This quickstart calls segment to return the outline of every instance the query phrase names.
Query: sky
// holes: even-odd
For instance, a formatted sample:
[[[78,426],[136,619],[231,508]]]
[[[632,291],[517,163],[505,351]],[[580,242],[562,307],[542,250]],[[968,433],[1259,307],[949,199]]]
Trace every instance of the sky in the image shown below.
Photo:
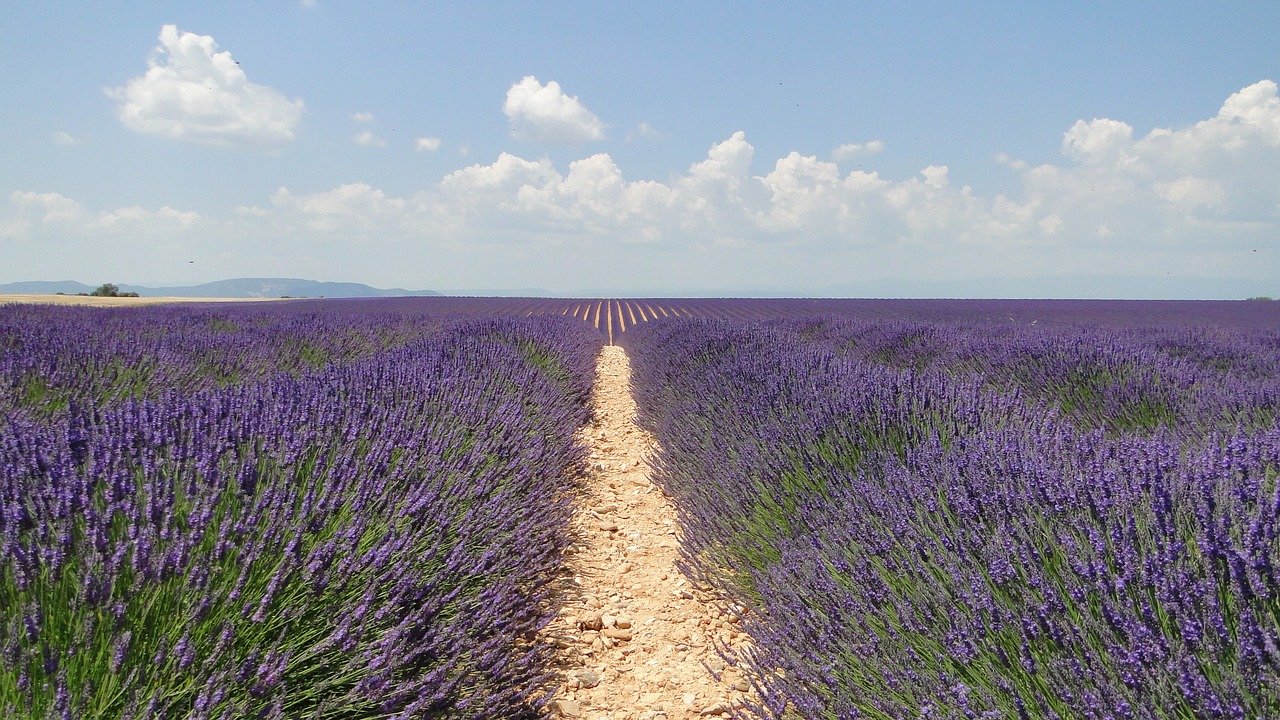
[[[0,283],[37,279],[185,286],[236,277],[289,277],[458,293],[659,296],[1247,297],[1280,293],[1280,2],[644,2],[140,2],[11,3],[0,27]]]

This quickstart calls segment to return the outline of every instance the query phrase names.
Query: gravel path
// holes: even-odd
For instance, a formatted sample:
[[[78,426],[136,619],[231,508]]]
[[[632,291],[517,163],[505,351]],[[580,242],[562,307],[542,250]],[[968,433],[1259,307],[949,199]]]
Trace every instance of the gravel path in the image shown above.
[[[582,431],[591,449],[591,469],[572,524],[577,541],[567,558],[579,597],[547,631],[561,644],[564,681],[547,711],[553,716],[594,720],[670,720],[729,716],[731,707],[741,704],[750,686],[736,666],[722,658],[717,646],[736,653],[747,638],[736,630],[742,610],[693,585],[675,566],[679,545],[677,517],[670,500],[649,480],[647,462],[655,440],[635,423],[635,405],[629,390],[630,365],[622,347],[606,346],[599,359],[593,398],[594,422]]]

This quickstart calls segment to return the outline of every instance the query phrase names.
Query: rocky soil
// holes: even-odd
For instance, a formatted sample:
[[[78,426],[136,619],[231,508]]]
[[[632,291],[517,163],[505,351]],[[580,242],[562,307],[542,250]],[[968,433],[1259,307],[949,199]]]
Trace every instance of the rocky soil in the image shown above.
[[[732,659],[743,647],[747,638],[737,630],[744,610],[691,583],[675,566],[680,544],[676,512],[671,502],[648,477],[648,458],[655,445],[653,437],[635,424],[635,405],[629,390],[630,365],[622,348],[608,345],[600,355],[593,398],[594,422],[582,431],[591,449],[591,471],[576,511],[573,530],[578,540],[566,560],[573,574],[574,601],[547,631],[558,640],[564,679],[547,711],[553,717],[622,720],[672,720],[728,716],[753,689]]]

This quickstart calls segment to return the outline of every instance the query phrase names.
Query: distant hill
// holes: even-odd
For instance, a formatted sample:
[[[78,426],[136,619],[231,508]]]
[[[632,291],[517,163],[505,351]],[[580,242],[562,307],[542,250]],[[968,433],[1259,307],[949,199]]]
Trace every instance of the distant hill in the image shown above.
[[[0,294],[54,294],[61,293],[68,294],[89,293],[98,286],[90,286],[74,281],[34,281],[0,284]]]
[[[118,284],[121,292],[135,292],[142,296],[167,297],[277,298],[282,296],[320,298],[392,297],[440,295],[439,292],[427,290],[381,289],[358,283],[326,282],[287,278],[238,278],[190,286],[166,287],[152,287]],[[0,284],[0,294],[66,294],[89,293],[96,287],[73,281],[33,281]]]

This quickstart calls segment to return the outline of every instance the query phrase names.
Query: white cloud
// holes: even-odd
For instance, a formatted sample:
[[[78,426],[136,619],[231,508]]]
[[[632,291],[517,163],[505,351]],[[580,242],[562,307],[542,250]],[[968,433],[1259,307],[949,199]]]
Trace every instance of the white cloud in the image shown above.
[[[77,144],[81,141],[64,131],[57,131],[50,136],[54,143],[61,145],[72,145]]]
[[[1025,203],[1062,219],[1058,233],[1068,237],[1073,229],[1106,227],[1111,236],[1145,246],[1155,242],[1170,248],[1176,244],[1230,243],[1235,238],[1258,237],[1264,227],[1280,225],[1280,148],[1280,102],[1275,81],[1263,80],[1232,94],[1215,116],[1184,128],[1156,128],[1136,140],[1131,125],[1111,118],[1077,122],[1063,135],[1062,152],[1075,164],[1040,166],[1023,170]]]
[[[10,195],[11,214],[5,223],[6,230],[11,233],[25,236],[66,235],[82,235],[91,237],[98,233],[131,233],[158,234],[191,229],[204,220],[199,213],[176,210],[167,206],[154,210],[133,206],[102,212],[92,212],[77,201],[55,192],[42,193],[17,191]]]
[[[604,123],[581,103],[576,96],[570,96],[563,92],[558,82],[550,81],[544,86],[533,76],[526,76],[508,90],[503,110],[511,125],[511,135],[517,139],[535,142],[578,144],[605,139]]]
[[[873,155],[880,152],[884,149],[884,143],[878,140],[874,140],[863,144],[852,143],[840,145],[836,149],[832,151],[832,159],[838,162],[845,161],[861,155]]]
[[[219,52],[213,37],[178,31],[175,25],[164,25],[159,36],[160,43],[148,60],[149,69],[144,75],[131,79],[122,87],[106,88],[106,94],[118,102],[117,116],[126,127],[141,134],[216,144],[272,144],[292,140],[303,109],[302,99],[291,101],[274,89],[251,82],[228,51]]]
[[[332,233],[363,238],[379,235],[394,235],[403,222],[405,211],[409,204],[405,199],[387,197],[384,192],[363,183],[352,183],[328,191],[298,196],[282,186],[272,195],[271,202],[278,212],[277,220],[284,220],[291,229],[317,233]]]
[[[919,172],[925,179],[925,184],[935,188],[945,188],[949,183],[949,170],[947,166],[930,165]]]
[[[1271,80],[1263,80],[1239,91],[1230,96],[1221,109],[1216,120],[1221,123],[1237,123],[1259,134],[1267,142],[1274,145],[1280,143],[1280,100],[1277,96],[1277,84]]]
[[[1089,122],[1079,120],[1064,135],[1062,146],[1062,153],[1086,165],[1114,164],[1130,160],[1133,147],[1132,134],[1133,128],[1124,122],[1107,119],[1095,119]]]
[[[633,142],[643,140],[659,140],[666,136],[660,131],[647,122],[639,122],[633,129],[628,131],[626,135],[626,141]]]
[[[996,153],[993,157],[996,162],[1001,165],[1009,168],[1019,173],[1026,171],[1030,167],[1027,162],[1013,157],[1002,151]]]
[[[1219,184],[1191,176],[1186,176],[1170,182],[1156,183],[1153,188],[1157,195],[1169,203],[1184,205],[1189,208],[1203,207],[1212,208],[1221,205],[1226,199],[1226,193]]]
[[[1046,216],[1038,222],[1038,227],[1048,235],[1056,235],[1061,230],[1064,221],[1060,216],[1055,213]]]
[[[374,133],[370,130],[364,130],[353,137],[353,142],[358,145],[376,147],[383,147],[387,144],[384,139]]]
[[[357,123],[368,124],[375,122],[373,113],[367,112],[355,112],[350,115],[350,118]]]
[[[418,137],[415,141],[415,150],[419,152],[435,152],[441,147],[441,139],[437,137]]]
[[[43,193],[20,191],[15,191],[10,196],[10,201],[14,211],[10,221],[15,227],[22,227],[28,230],[39,227],[75,228],[88,224],[91,214],[79,203],[56,192]]]

